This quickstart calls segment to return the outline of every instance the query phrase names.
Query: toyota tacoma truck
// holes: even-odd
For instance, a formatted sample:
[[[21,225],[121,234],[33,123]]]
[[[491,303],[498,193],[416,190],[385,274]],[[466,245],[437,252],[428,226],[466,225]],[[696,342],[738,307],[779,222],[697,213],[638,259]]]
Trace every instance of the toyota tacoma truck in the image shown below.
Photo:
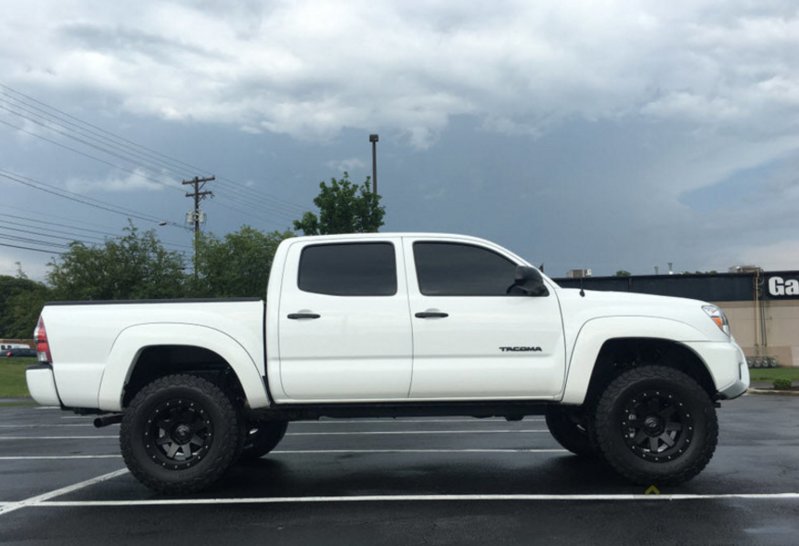
[[[25,371],[29,389],[36,402],[97,416],[95,426],[120,423],[120,447],[131,474],[153,490],[172,494],[194,492],[214,482],[237,460],[264,456],[279,443],[290,421],[335,418],[451,415],[519,419],[529,415],[544,415],[551,434],[565,448],[578,455],[602,459],[620,475],[638,484],[675,484],[696,476],[710,460],[717,445],[719,401],[743,395],[750,383],[745,357],[732,337],[726,315],[716,306],[696,300],[635,294],[563,289],[524,259],[491,242],[467,236],[405,233],[300,237],[284,240],[275,253],[265,301],[257,299],[48,303],[43,309],[35,333],[39,363]]]

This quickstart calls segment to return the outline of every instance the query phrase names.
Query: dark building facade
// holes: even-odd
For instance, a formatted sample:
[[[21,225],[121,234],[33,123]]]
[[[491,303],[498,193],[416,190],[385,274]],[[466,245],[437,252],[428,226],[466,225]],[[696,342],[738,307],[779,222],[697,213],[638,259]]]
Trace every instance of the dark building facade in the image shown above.
[[[739,273],[654,275],[622,277],[588,277],[581,279],[564,278],[554,279],[563,288],[583,288],[591,290],[630,292],[698,299],[719,305],[729,317],[733,334],[752,362],[758,363],[770,356],[784,366],[799,366],[799,271],[750,271]]]

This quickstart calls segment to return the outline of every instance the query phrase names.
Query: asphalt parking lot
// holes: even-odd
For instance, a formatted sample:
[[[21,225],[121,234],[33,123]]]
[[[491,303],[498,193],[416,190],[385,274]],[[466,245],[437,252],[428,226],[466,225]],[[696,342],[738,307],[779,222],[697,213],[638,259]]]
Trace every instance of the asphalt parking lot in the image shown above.
[[[118,451],[117,425],[95,430],[90,419],[47,407],[0,407],[0,544],[245,544],[265,541],[271,544],[527,544],[796,544],[799,540],[799,397],[749,396],[726,404],[719,410],[721,435],[716,455],[706,470],[689,483],[645,496],[643,487],[632,486],[596,462],[582,460],[560,449],[547,431],[542,418],[527,418],[520,422],[461,418],[332,420],[293,423],[278,450],[258,461],[238,466],[216,487],[187,499],[156,496],[127,473]]]

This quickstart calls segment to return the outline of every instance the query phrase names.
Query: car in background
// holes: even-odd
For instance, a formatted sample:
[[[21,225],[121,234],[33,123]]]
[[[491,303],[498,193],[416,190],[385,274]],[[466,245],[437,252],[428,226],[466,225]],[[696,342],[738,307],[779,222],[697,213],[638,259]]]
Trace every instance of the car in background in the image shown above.
[[[5,357],[9,358],[14,357],[36,357],[37,355],[36,350],[29,347],[15,347],[2,352],[1,354]]]
[[[4,344],[0,344],[0,350],[5,351],[10,350],[8,349],[23,348],[30,348],[30,346],[26,344],[18,343],[2,343]]]

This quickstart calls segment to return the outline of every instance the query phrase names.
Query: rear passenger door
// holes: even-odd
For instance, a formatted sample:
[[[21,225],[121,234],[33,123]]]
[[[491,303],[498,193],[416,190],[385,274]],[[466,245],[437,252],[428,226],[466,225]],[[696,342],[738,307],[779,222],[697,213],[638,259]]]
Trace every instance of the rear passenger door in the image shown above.
[[[370,240],[298,241],[288,251],[279,306],[279,333],[280,376],[283,389],[290,399],[301,401],[358,401],[404,399],[409,395],[412,364],[412,338],[401,239],[388,237]]]

